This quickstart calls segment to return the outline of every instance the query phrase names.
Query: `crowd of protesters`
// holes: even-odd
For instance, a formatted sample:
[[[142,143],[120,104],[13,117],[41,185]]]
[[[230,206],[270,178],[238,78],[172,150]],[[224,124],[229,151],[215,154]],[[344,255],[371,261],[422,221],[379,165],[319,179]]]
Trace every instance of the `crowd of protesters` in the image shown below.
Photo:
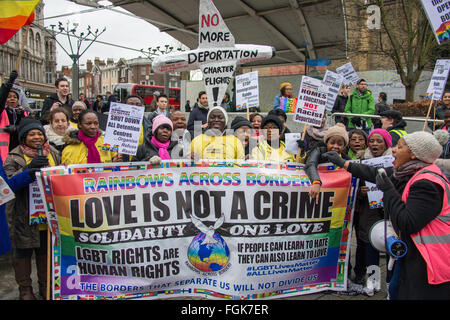
[[[130,156],[103,150],[104,130],[110,104],[116,99],[110,94],[107,103],[101,103],[101,96],[92,105],[81,95],[76,102],[69,98],[69,83],[64,77],[55,82],[56,93],[45,100],[41,118],[37,120],[18,104],[19,96],[13,87],[17,74],[13,71],[8,81],[2,85],[0,95],[0,151],[1,156],[0,175],[15,191],[17,198],[0,207],[0,227],[3,232],[10,232],[12,241],[1,242],[0,255],[13,248],[13,266],[21,300],[36,299],[31,283],[32,253],[35,253],[40,296],[45,297],[47,260],[46,224],[29,225],[29,185],[35,181],[35,172],[46,166],[134,161],[147,161],[154,164],[171,159],[186,159],[190,160],[211,159],[261,160],[280,162],[299,162],[305,164],[305,172],[311,181],[310,196],[318,201],[322,182],[317,168],[320,163],[332,162],[360,179],[354,215],[356,242],[355,265],[349,265],[348,274],[353,284],[365,286],[368,277],[367,272],[369,266],[379,266],[380,253],[369,243],[370,227],[387,215],[399,237],[407,243],[409,249],[405,258],[398,260],[388,274],[390,299],[447,299],[450,295],[450,276],[449,203],[450,195],[448,177],[450,154],[448,135],[450,131],[450,92],[445,93],[435,118],[444,120],[442,127],[433,134],[425,131],[408,133],[401,113],[390,109],[386,102],[386,93],[380,93],[377,105],[364,80],[359,80],[354,89],[343,86],[332,111],[363,115],[379,115],[380,119],[374,123],[370,117],[351,116],[335,118],[336,123],[329,126],[326,113],[320,126],[307,126],[304,138],[297,141],[298,147],[297,155],[286,151],[287,115],[279,107],[281,97],[292,98],[293,86],[287,82],[281,84],[280,93],[274,98],[273,109],[266,115],[253,111],[249,118],[237,116],[231,122],[229,113],[233,109],[228,91],[221,106],[209,107],[206,92],[200,92],[196,103],[188,115],[179,110],[170,110],[168,97],[162,93],[156,96],[151,110],[144,118],[139,146],[136,155]],[[377,172],[376,168],[353,162],[387,155],[394,156],[393,168],[386,169],[386,175]],[[384,193],[384,208],[371,209],[367,199],[368,188],[363,181],[375,182]],[[145,107],[140,96],[128,96],[124,103]],[[436,237],[439,247],[423,243],[420,239],[430,235]],[[379,284],[371,291],[361,291],[371,296],[379,288]]]

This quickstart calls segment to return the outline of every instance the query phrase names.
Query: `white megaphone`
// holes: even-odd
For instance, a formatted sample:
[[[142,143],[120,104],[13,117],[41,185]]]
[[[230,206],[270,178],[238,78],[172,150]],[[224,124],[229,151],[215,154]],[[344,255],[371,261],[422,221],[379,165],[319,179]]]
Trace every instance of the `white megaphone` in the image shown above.
[[[392,270],[394,260],[401,258],[405,256],[407,252],[407,247],[406,243],[398,238],[390,222],[391,221],[380,220],[373,225],[370,230],[369,235],[369,239],[372,246],[377,250],[381,252],[388,252],[393,259],[390,259],[388,266],[388,270]]]

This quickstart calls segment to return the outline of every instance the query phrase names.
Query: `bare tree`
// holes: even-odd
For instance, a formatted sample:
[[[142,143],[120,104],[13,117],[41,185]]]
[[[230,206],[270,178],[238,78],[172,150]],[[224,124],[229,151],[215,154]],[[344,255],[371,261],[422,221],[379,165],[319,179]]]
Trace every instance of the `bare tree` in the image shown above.
[[[357,30],[349,31],[349,52],[353,51],[372,56],[373,65],[390,65],[396,69],[402,83],[405,87],[407,101],[413,101],[415,88],[422,72],[426,68],[433,68],[434,62],[432,58],[436,59],[436,53],[440,51],[434,35],[422,6],[420,0],[348,0],[346,3],[348,25],[359,26]],[[369,29],[366,22],[370,17],[367,9],[369,5],[376,6],[376,14],[379,14],[379,26]],[[350,36],[351,32],[360,32],[355,35]],[[359,41],[354,41],[356,36]]]

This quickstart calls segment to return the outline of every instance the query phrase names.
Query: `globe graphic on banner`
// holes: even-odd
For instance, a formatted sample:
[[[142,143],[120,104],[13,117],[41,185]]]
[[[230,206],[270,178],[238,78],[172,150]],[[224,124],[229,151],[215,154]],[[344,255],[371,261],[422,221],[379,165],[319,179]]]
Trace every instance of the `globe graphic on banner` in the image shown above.
[[[205,233],[199,233],[193,240],[190,245],[188,249],[188,259],[192,265],[201,271],[206,272],[216,272],[222,270],[227,264],[230,258],[230,254],[229,249],[226,243],[222,237],[216,233],[213,234],[212,238],[218,242],[212,243],[202,243],[206,236]]]

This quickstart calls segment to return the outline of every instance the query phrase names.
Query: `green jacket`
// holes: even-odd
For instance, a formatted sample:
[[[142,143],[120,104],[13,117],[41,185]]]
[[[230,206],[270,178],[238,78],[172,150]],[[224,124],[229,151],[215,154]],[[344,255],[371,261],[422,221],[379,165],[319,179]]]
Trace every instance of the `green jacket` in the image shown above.
[[[373,115],[375,112],[375,106],[374,99],[372,93],[368,90],[362,95],[357,94],[359,89],[355,88],[347,101],[344,112],[346,113],[361,114],[368,114]],[[355,128],[355,125],[351,121],[352,117],[348,117],[348,128],[351,129]],[[369,129],[372,125],[371,118],[363,118],[366,122]]]

